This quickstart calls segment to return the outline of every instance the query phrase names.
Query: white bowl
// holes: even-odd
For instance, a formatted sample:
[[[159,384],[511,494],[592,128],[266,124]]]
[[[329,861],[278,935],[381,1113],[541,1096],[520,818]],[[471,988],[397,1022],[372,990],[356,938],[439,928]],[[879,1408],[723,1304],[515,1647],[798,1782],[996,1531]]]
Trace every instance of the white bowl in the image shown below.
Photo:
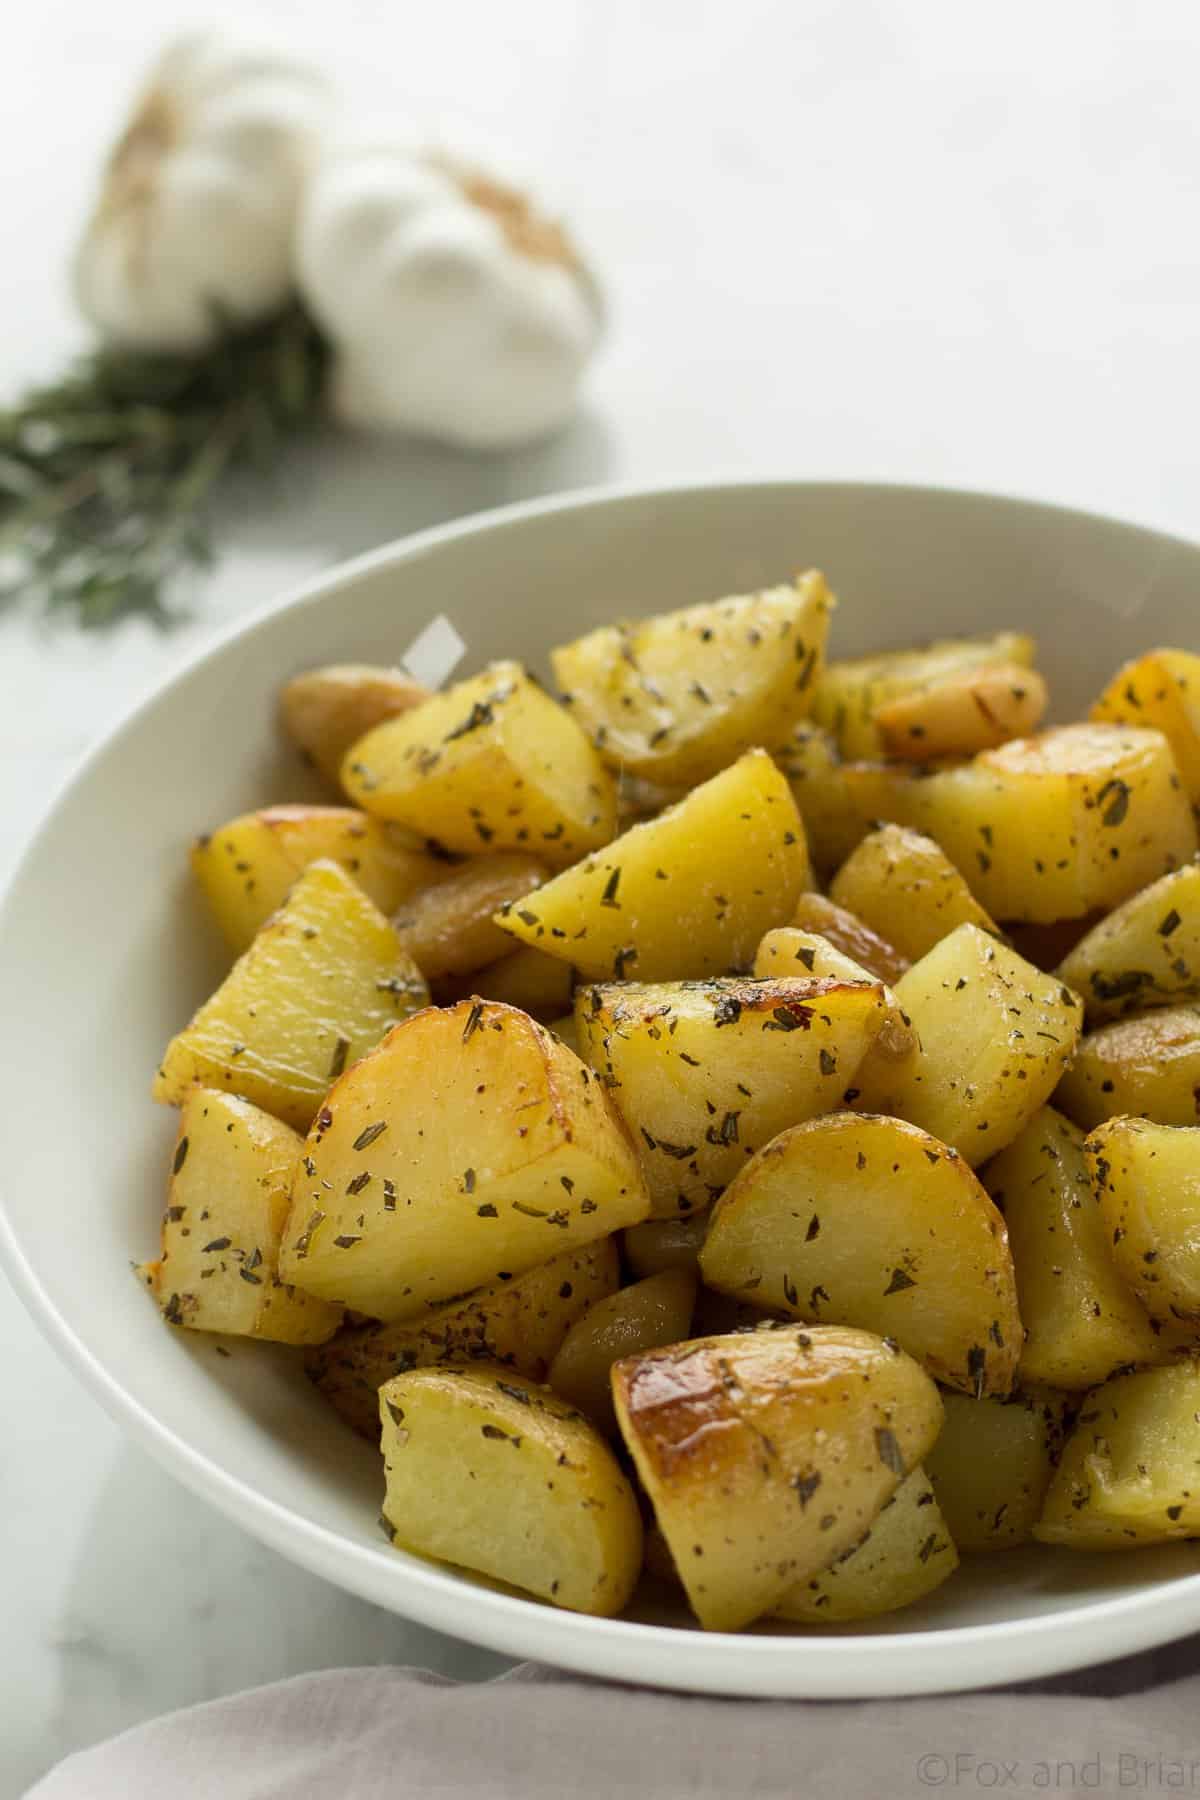
[[[162,1046],[219,977],[222,957],[190,886],[184,851],[193,833],[261,802],[295,797],[304,784],[276,740],[273,701],[280,680],[305,666],[332,660],[392,660],[431,616],[446,612],[471,647],[467,667],[510,654],[540,665],[548,645],[619,614],[641,614],[778,579],[799,565],[822,565],[843,600],[835,636],[839,652],[1006,625],[1038,634],[1060,715],[1081,708],[1123,657],[1160,642],[1197,646],[1200,548],[1107,520],[1007,499],[914,489],[784,483],[593,495],[518,507],[429,532],[349,564],[222,640],[140,707],[85,761],[41,828],[0,907],[0,988],[6,1083],[0,1256],[42,1329],[108,1410],[178,1477],[280,1552],[374,1603],[483,1646],[607,1677],[717,1693],[829,1697],[960,1689],[1041,1675],[1155,1645],[1191,1630],[1200,1616],[1200,1545],[1102,1557],[1033,1550],[974,1560],[923,1607],[863,1629],[704,1635],[678,1619],[593,1620],[522,1600],[391,1550],[376,1527],[382,1485],[377,1457],[340,1427],[287,1354],[249,1345],[222,1359],[205,1338],[167,1330],[128,1271],[154,1245],[173,1118],[148,1100],[149,1080]]]

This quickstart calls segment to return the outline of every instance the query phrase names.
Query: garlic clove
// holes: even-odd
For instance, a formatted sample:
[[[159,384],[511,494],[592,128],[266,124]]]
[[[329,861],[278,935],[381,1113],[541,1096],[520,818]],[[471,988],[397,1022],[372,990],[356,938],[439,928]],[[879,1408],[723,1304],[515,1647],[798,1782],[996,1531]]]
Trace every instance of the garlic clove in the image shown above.
[[[562,427],[575,407],[580,379],[602,333],[603,309],[598,283],[567,233],[525,190],[442,149],[415,151],[409,146],[368,145],[330,157],[315,175],[302,205],[296,254],[301,293],[337,348],[331,403],[340,420],[375,430],[403,430],[471,449],[500,449],[537,440]]]
[[[223,318],[247,322],[281,307],[291,288],[291,246],[300,189],[331,112],[331,93],[319,71],[269,47],[248,45],[210,33],[187,37],[168,47],[153,70],[109,159],[100,195],[74,259],[74,286],[81,308],[108,339],[139,348],[176,351],[200,350],[215,337]]]

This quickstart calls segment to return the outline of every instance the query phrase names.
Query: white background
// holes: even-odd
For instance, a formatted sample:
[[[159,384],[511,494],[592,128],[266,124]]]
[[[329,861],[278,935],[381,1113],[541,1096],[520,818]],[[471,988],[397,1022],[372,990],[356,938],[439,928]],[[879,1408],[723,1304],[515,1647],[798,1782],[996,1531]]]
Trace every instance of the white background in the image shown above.
[[[223,564],[195,594],[192,622],[166,634],[137,621],[96,637],[18,607],[0,613],[0,880],[65,771],[117,714],[215,629],[333,561],[420,525],[513,498],[583,483],[720,473],[874,477],[989,487],[1067,501],[1190,533],[1200,529],[1196,444],[1200,373],[1200,10],[1188,0],[1015,0],[990,8],[939,0],[449,0],[424,8],[368,0],[278,2],[261,13],[273,30],[342,70],[356,105],[396,116],[463,114],[517,146],[550,181],[608,277],[615,325],[576,427],[557,444],[510,459],[472,462],[418,447],[331,446],[298,455],[279,482],[225,519]],[[470,1674],[498,1666],[349,1600],[260,1550],[132,1451],[56,1363],[0,1283],[0,1796],[7,1797],[69,1748],[171,1707],[324,1663],[415,1659]],[[82,338],[63,271],[106,145],[138,70],[167,33],[202,16],[164,0],[17,0],[6,10],[0,115],[0,394],[53,370]],[[69,1231],[73,1196],[45,1194]]]

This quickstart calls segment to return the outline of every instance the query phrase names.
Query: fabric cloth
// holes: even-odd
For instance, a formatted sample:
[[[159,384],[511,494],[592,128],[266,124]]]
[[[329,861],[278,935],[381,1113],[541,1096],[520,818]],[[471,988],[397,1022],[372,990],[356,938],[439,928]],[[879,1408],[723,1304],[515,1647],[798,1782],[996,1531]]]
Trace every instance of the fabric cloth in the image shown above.
[[[639,1794],[658,1800],[723,1800],[735,1796],[875,1800],[981,1792],[1127,1795],[1200,1792],[1200,1644],[1199,1639],[1035,1686],[927,1699],[850,1702],[721,1700],[597,1684],[526,1664],[489,1683],[458,1683],[417,1670],[383,1667],[315,1674],[240,1694],[156,1720],[66,1760],[31,1790],[26,1800],[125,1800],[162,1793],[181,1800],[510,1800],[607,1800]]]

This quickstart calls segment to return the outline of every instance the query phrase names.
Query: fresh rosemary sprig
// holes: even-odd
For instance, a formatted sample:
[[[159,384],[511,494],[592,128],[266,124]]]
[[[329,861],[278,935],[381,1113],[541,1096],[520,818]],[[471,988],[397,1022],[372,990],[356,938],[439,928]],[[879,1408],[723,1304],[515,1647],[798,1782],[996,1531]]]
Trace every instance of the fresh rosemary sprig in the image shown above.
[[[315,424],[321,415],[327,348],[308,316],[297,306],[246,331],[224,331],[212,348],[193,356],[142,353],[108,347],[86,354],[65,378],[29,393],[12,409],[0,412],[0,596],[34,589],[52,606],[74,606],[82,623],[96,627],[132,611],[167,618],[167,594],[172,578],[186,566],[210,560],[206,505],[217,481],[234,467],[266,468],[287,442]]]

